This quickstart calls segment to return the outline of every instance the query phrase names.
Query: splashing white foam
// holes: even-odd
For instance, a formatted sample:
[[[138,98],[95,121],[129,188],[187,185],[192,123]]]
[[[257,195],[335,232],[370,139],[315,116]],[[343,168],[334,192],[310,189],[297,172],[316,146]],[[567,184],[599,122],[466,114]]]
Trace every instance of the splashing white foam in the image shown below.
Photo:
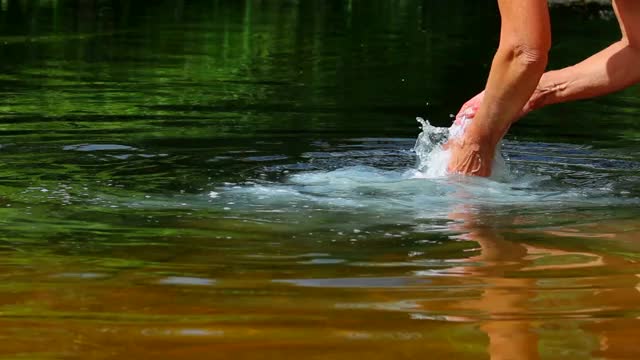
[[[417,120],[421,125],[422,132],[419,135],[413,150],[418,157],[417,170],[414,174],[414,178],[435,178],[444,177],[448,175],[447,167],[451,156],[450,151],[446,149],[444,145],[450,140],[461,137],[471,120],[463,117],[460,122],[456,122],[449,128],[441,128],[432,126],[428,121],[418,116]],[[509,172],[504,159],[501,154],[501,149],[498,145],[494,159],[491,179],[496,180],[504,180],[509,178]]]
[[[247,217],[258,216],[263,222],[284,222],[313,227],[328,223],[337,224],[350,215],[360,229],[363,224],[401,224],[443,219],[450,219],[450,213],[470,208],[477,209],[500,209],[504,206],[535,211],[542,206],[545,212],[585,206],[589,207],[634,202],[638,199],[626,200],[610,196],[611,190],[587,187],[576,187],[573,181],[568,185],[554,181],[550,176],[535,173],[511,174],[498,148],[495,154],[492,175],[489,179],[472,176],[453,179],[447,177],[447,167],[451,156],[445,147],[446,143],[463,135],[471,120],[464,118],[458,120],[449,128],[434,127],[425,120],[418,117],[422,129],[413,149],[418,158],[416,166],[408,171],[405,165],[389,169],[366,165],[342,166],[332,169],[297,172],[289,175],[285,181],[277,183],[266,182],[249,186],[238,186],[234,184],[216,189],[213,196],[207,197],[210,203],[218,204],[222,209],[231,202],[239,204],[233,208],[234,213],[244,213]],[[370,154],[374,158],[380,153],[373,149]]]
[[[443,177],[447,175],[447,167],[450,157],[450,152],[444,149],[443,145],[452,137],[451,129],[434,127],[428,121],[418,117],[417,120],[421,125],[422,132],[418,136],[416,143],[413,149],[418,157],[417,170],[415,177],[420,178],[432,178]]]
[[[598,188],[576,187],[573,182],[567,187],[548,176],[528,173],[511,175],[498,151],[496,155],[491,179],[472,176],[452,179],[447,177],[447,166],[450,156],[444,145],[448,141],[462,135],[469,121],[459,121],[450,128],[433,127],[426,120],[418,119],[422,126],[422,131],[415,144],[414,150],[418,157],[417,166],[409,171],[405,166],[389,169],[360,165],[293,173],[282,182],[274,183],[266,182],[249,186],[230,185],[215,189],[216,197],[208,196],[209,204],[217,204],[220,210],[231,202],[237,204],[232,211],[248,218],[258,218],[260,222],[291,224],[313,228],[322,227],[329,223],[336,229],[342,230],[340,223],[345,223],[346,231],[379,224],[423,224],[430,231],[437,227],[440,220],[450,220],[450,214],[471,209],[482,211],[510,209],[517,205],[518,211],[563,211],[568,208],[588,207],[635,202],[610,196],[611,191]],[[372,156],[377,156],[374,150]]]

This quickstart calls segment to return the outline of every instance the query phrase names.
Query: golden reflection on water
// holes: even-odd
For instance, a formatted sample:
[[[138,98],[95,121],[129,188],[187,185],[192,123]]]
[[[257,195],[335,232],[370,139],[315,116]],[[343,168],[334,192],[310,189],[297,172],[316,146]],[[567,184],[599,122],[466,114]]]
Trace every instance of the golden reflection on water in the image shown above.
[[[451,213],[451,230],[460,233],[458,241],[477,243],[479,247],[449,267],[428,270],[410,269],[402,275],[372,276],[356,272],[350,277],[332,277],[329,263],[324,278],[278,279],[279,274],[263,269],[259,276],[217,277],[205,272],[188,276],[169,274],[162,266],[152,265],[108,271],[81,264],[73,266],[65,259],[46,258],[32,266],[19,266],[8,258],[2,268],[4,282],[0,289],[0,338],[4,339],[0,357],[75,358],[284,358],[351,359],[358,355],[373,359],[406,358],[506,359],[573,358],[619,359],[640,357],[637,339],[640,270],[637,263],[625,256],[562,243],[564,239],[596,238],[632,243],[639,233],[631,222],[576,226],[572,229],[542,229],[507,233],[491,226],[492,222],[476,210],[462,208]],[[195,255],[186,253],[171,260],[184,265]],[[212,264],[224,262],[223,254],[208,254]],[[553,248],[535,238],[554,236]],[[530,240],[519,239],[524,232]],[[399,260],[389,257],[386,262]]]
[[[637,358],[640,354],[636,341],[640,275],[631,273],[638,270],[635,262],[624,258],[596,253],[561,249],[563,237],[607,239],[613,241],[637,241],[638,235],[637,224],[602,224],[595,222],[576,228],[543,231],[557,237],[558,248],[543,247],[510,240],[498,234],[489,226],[483,225],[466,209],[451,214],[451,218],[461,221],[461,226],[466,232],[463,239],[479,243],[480,251],[478,256],[470,257],[468,261],[483,264],[476,267],[464,267],[455,271],[462,275],[481,278],[486,288],[479,298],[453,305],[457,307],[469,308],[486,315],[479,326],[489,339],[488,352],[491,359],[582,358],[591,357],[608,359]],[[570,344],[594,342],[590,338],[597,340],[595,346],[586,346],[581,354],[571,350]],[[553,332],[558,352],[544,348],[550,340],[541,340]],[[572,289],[561,286],[572,277],[576,277],[571,285]],[[553,264],[553,259],[566,261]],[[538,278],[535,274],[542,274],[544,278]],[[553,284],[557,278],[559,285]]]

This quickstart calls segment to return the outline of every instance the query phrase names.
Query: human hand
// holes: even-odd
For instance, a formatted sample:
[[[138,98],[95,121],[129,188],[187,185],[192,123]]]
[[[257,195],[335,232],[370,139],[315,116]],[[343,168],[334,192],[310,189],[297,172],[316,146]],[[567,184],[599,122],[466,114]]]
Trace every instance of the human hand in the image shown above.
[[[470,125],[469,121],[475,117],[483,101],[485,92],[483,91],[478,94],[463,104],[456,116],[453,126],[458,128],[452,132],[452,136],[444,146],[449,151],[451,155],[448,166],[448,172],[452,174],[457,174],[483,176],[485,177],[491,175],[491,167],[493,160],[493,150],[496,146],[482,141],[474,141],[467,135],[467,126]]]
[[[496,144],[488,140],[484,141],[475,139],[473,137],[463,136],[464,137],[451,139],[446,145],[447,148],[451,153],[448,166],[448,173],[453,174],[472,175],[476,176],[487,177],[491,175],[493,161],[495,154]]]
[[[472,175],[486,177],[490,176],[495,155],[495,150],[501,138],[507,131],[508,127],[498,132],[500,136],[481,136],[476,130],[481,127],[471,121],[475,118],[484,99],[485,91],[483,91],[478,94],[463,104],[456,116],[452,129],[452,136],[444,146],[451,154],[448,166],[448,172],[455,174]],[[521,111],[511,122],[512,123],[533,110],[542,106],[545,92],[536,89]]]
[[[463,104],[456,116],[454,123],[458,125],[462,125],[463,119],[473,119],[478,111],[483,100],[485,92],[483,91],[478,94]]]
[[[485,92],[484,90],[463,104],[455,118],[454,124],[459,125],[463,125],[463,119],[471,120],[471,119],[475,118],[484,98]],[[521,111],[512,122],[514,122],[535,109],[542,107],[542,101],[546,93],[540,89],[536,89]]]

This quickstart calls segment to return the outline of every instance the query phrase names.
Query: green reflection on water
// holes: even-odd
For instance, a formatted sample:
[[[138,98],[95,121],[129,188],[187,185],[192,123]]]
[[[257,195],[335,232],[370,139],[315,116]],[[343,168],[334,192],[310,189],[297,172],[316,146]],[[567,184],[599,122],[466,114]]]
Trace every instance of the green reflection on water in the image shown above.
[[[415,161],[408,152],[417,133],[414,117],[420,115],[443,127],[464,100],[481,89],[497,39],[498,19],[495,2],[406,0],[400,1],[157,1],[4,1],[0,2],[0,155],[0,254],[0,337],[12,340],[0,349],[1,357],[120,356],[196,357],[226,350],[246,359],[258,352],[274,357],[309,357],[320,349],[333,358],[421,356],[427,353],[444,358],[487,358],[491,333],[520,334],[524,349],[551,358],[562,349],[567,358],[609,355],[618,349],[634,358],[632,322],[637,315],[637,207],[633,204],[588,208],[490,207],[462,220],[449,215],[417,216],[415,208],[400,215],[379,209],[337,209],[308,202],[278,209],[211,196],[241,186],[282,184],[291,173],[329,170],[368,161],[381,169],[404,169]],[[527,144],[552,143],[594,144],[605,155],[586,153],[586,159],[638,161],[638,87],[605,98],[546,109],[521,121],[511,135]],[[589,11],[555,8],[552,68],[571,64],[618,37],[616,24]],[[633,169],[559,166],[545,173],[564,173],[567,179],[623,183],[630,199],[640,193]]]

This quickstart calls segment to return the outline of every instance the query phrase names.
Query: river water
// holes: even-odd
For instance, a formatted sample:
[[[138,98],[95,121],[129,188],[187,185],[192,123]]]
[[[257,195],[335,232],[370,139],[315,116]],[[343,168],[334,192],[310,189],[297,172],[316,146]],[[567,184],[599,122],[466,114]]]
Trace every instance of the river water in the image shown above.
[[[188,1],[20,1],[0,1],[0,225],[0,340],[0,359],[176,359],[180,358],[435,359],[638,359],[637,343],[640,307],[640,94],[637,87],[605,98],[557,106],[531,114],[516,124],[503,143],[504,167],[493,179],[438,176],[428,169],[438,161],[418,158],[425,145],[416,117],[426,118],[436,127],[448,127],[460,104],[481,89],[497,42],[498,16],[494,2],[412,0],[376,2],[352,0]],[[620,36],[607,8],[553,8],[554,43],[550,67],[566,66],[607,45]]]

